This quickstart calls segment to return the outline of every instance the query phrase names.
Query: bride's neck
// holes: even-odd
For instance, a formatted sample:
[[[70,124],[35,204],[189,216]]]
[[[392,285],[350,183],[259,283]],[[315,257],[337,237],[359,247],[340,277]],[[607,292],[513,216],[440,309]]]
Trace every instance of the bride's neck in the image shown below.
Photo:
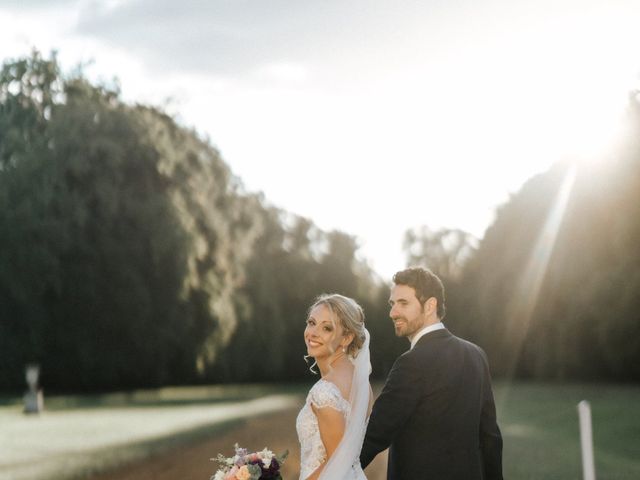
[[[320,371],[321,377],[325,377],[331,370],[341,363],[346,360],[346,355],[343,351],[339,351],[334,354],[328,357],[321,359],[317,359],[317,363]]]

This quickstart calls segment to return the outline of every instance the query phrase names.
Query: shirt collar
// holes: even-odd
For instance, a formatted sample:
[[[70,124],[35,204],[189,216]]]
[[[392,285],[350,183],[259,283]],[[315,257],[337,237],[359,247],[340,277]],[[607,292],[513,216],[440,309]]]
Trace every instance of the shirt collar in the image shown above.
[[[412,350],[420,338],[428,333],[445,328],[444,324],[441,322],[439,322],[425,327],[417,333],[411,341],[411,348]]]

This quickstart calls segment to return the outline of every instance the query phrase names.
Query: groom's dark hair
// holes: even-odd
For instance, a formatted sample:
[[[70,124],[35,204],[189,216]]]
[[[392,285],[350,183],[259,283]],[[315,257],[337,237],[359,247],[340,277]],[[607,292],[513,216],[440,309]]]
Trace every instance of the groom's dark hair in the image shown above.
[[[421,267],[409,267],[409,268],[399,271],[393,276],[393,282],[397,285],[405,285],[414,288],[418,300],[423,307],[428,298],[434,297],[437,301],[437,317],[442,320],[445,316],[446,312],[445,301],[445,291],[444,286],[440,278],[427,268]]]

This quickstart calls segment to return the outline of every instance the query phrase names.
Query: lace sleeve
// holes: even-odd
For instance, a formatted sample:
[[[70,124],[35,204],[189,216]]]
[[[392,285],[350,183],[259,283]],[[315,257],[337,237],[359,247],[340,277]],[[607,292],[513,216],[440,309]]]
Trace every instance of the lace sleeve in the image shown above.
[[[331,382],[325,381],[319,381],[309,393],[309,403],[318,408],[330,407],[341,412],[346,413],[348,409],[348,401],[343,398],[337,386]]]

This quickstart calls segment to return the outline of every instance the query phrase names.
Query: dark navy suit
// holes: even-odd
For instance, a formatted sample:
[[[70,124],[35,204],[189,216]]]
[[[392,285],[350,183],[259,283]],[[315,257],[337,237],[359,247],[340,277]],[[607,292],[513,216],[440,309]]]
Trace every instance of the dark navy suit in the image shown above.
[[[414,347],[399,357],[393,365],[383,389],[372,410],[360,458],[363,469],[380,452],[389,447],[388,480],[502,480],[502,438],[497,422],[489,369],[485,353],[478,346],[454,336],[445,328],[428,333],[420,338]]]

